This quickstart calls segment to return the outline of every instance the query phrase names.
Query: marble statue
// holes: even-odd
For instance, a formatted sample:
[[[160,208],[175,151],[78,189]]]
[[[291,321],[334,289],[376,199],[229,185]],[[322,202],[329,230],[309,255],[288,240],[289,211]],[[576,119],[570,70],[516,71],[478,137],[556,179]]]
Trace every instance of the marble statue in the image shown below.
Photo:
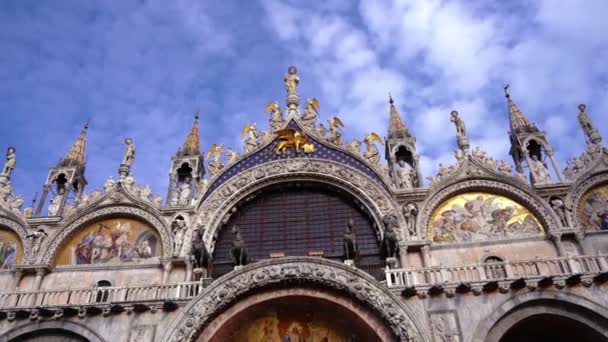
[[[294,66],[290,66],[287,73],[284,78],[285,86],[286,91],[288,96],[293,95],[298,96],[297,89],[300,80],[298,76],[297,75],[297,70]]]
[[[551,182],[551,179],[549,171],[547,167],[536,155],[531,155],[531,168],[533,172],[534,176],[535,184],[546,184]]]
[[[384,144],[382,139],[377,133],[371,132],[365,136],[364,141],[366,145],[367,150],[363,155],[367,162],[373,165],[378,165],[380,158],[380,154],[374,142],[378,142],[382,145]]]
[[[328,141],[332,143],[337,145],[341,145],[342,143],[342,133],[340,127],[344,127],[344,125],[341,120],[337,117],[333,117],[332,119],[328,119],[329,128],[330,134]]]
[[[315,129],[315,131],[319,137],[324,138],[325,138],[327,133],[327,128],[322,124],[324,123],[320,123]]]
[[[579,112],[577,116],[579,121],[579,122],[588,141],[593,144],[599,144],[601,141],[601,137],[597,128],[594,127],[591,122],[585,111],[587,105],[581,104],[578,106]]]
[[[152,202],[153,206],[160,208],[162,203],[162,196],[159,194],[157,194],[153,197]]]
[[[213,144],[210,149],[207,153],[207,158],[209,161],[208,168],[209,174],[213,177],[220,173],[224,169],[224,165],[221,160],[223,149],[223,144]],[[212,155],[214,157],[210,160],[209,160]]]
[[[238,226],[234,225],[232,228],[232,232],[235,234],[235,238],[232,243],[231,252],[235,266],[243,266],[247,264],[247,253],[245,241],[242,239],[240,231]]]
[[[172,206],[177,206],[179,202],[179,189],[174,189],[171,193],[169,200],[169,205]]]
[[[344,258],[346,260],[357,260],[359,251],[358,246],[356,238],[356,235],[353,230],[354,226],[354,220],[349,218],[347,225],[345,233],[343,238]]]
[[[285,121],[283,117],[280,106],[278,102],[270,102],[267,106],[265,112],[266,113],[270,113],[269,123],[270,127],[272,127],[273,130],[277,130],[281,129],[285,125]]]
[[[13,146],[9,146],[7,150],[6,157],[6,161],[4,167],[2,171],[2,174],[8,176],[9,178],[16,165],[16,150]]]
[[[413,168],[407,163],[403,160],[399,160],[397,163],[397,167],[395,167],[395,179],[396,185],[398,189],[413,189]]]
[[[417,234],[416,223],[417,219],[418,211],[416,204],[410,202],[403,205],[402,210],[405,220],[407,230],[410,236],[414,236]]]
[[[227,159],[227,164],[231,164],[235,162],[236,161],[238,157],[238,153],[233,150],[230,148],[228,148],[228,149],[225,154],[225,155]]]
[[[182,216],[178,216],[172,221],[171,225],[173,236],[173,254],[175,257],[180,256],[184,240],[184,237],[186,229],[186,222]]]
[[[116,183],[113,179],[111,175],[105,182],[103,186],[103,187],[106,193],[107,192],[111,191],[114,187]]]
[[[126,138],[125,141],[125,151],[121,165],[125,165],[129,167],[133,165],[135,158],[135,145],[133,142],[132,138]]]
[[[150,197],[152,194],[152,190],[149,185],[146,185],[142,190],[141,188],[140,196],[139,196],[142,200],[146,201],[150,201]]]
[[[361,145],[361,141],[354,139],[352,142],[346,145],[345,144],[345,148],[354,153],[359,154],[361,151],[360,147]]]
[[[50,204],[48,208],[48,216],[57,216],[58,212],[60,208],[63,197],[63,194],[59,193],[54,197],[54,198],[50,200]]]
[[[11,210],[17,214],[21,215],[21,208],[24,203],[24,200],[22,196],[10,196],[6,201],[8,205],[10,210]]]
[[[507,164],[504,160],[501,160],[499,163],[497,168],[499,173],[500,173],[507,176],[511,176],[512,174],[512,169],[511,165]]]
[[[11,180],[5,180],[4,182],[0,182],[0,200],[5,200],[9,197],[12,192],[12,185],[10,181]]]
[[[243,130],[241,136],[242,138],[247,136],[244,143],[244,149],[245,153],[249,153],[253,151],[258,147],[260,143],[259,141],[260,135],[257,130],[255,123],[251,125],[246,125]]]
[[[454,123],[456,128],[457,140],[458,146],[463,150],[465,150],[469,148],[466,128],[464,122],[458,115],[458,111],[453,111],[452,110],[451,115],[450,121]]]
[[[42,244],[48,235],[43,228],[39,229],[35,232],[26,236],[26,239],[30,240],[31,247],[31,251],[32,259],[36,257],[39,251]]]
[[[189,202],[191,198],[192,193],[191,184],[187,182],[184,182],[179,185],[179,190],[178,205],[182,206],[189,205]]]
[[[305,108],[305,110],[300,119],[303,126],[310,129],[314,127],[316,123],[317,117],[319,110],[319,105],[317,100],[314,98],[312,99],[308,99]]]
[[[551,207],[558,216],[559,217],[563,227],[567,227],[568,225],[566,213],[567,208],[564,202],[561,198],[557,197],[552,197],[549,202]]]

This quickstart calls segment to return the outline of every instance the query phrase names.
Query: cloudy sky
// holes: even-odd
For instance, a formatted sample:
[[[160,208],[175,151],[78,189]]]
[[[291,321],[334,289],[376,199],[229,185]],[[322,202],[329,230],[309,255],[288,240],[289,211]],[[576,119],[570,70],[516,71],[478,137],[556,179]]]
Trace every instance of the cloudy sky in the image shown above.
[[[608,137],[608,37],[607,0],[565,1],[411,1],[329,1],[317,2],[274,0],[251,1],[149,0],[101,2],[10,0],[0,2],[0,150],[11,144],[18,149],[18,165],[13,177],[15,191],[30,199],[40,190],[48,170],[66,153],[87,119],[91,120],[87,158],[88,191],[101,186],[108,176],[116,176],[125,137],[133,136],[138,153],[133,171],[139,184],[151,184],[155,192],[165,194],[170,160],[186,136],[196,111],[201,112],[201,137],[204,150],[215,142],[242,149],[238,134],[246,122],[257,122],[259,127],[267,127],[263,109],[270,99],[284,103],[283,75],[290,64],[299,67],[301,97],[319,98],[323,120],[338,113],[346,125],[346,139],[359,138],[370,129],[386,135],[389,91],[407,124],[417,138],[425,177],[433,174],[439,162],[452,162],[456,143],[448,112],[458,109],[466,122],[472,144],[483,146],[494,158],[508,159],[507,115],[502,86],[510,82],[512,96],[526,115],[547,133],[563,168],[566,158],[581,154],[585,141],[576,119],[577,105],[586,102],[589,115],[604,137]]]

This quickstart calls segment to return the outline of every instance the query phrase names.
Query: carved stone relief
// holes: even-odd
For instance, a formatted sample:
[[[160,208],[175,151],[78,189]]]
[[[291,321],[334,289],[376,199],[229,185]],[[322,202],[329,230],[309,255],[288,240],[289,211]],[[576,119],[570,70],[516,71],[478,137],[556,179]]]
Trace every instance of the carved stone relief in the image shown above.
[[[435,311],[429,312],[429,323],[434,342],[459,342],[463,341],[460,327],[456,311],[450,310],[443,311]]]
[[[379,284],[368,275],[358,270],[333,261],[302,257],[287,257],[275,260],[268,260],[246,266],[223,277],[221,282],[214,282],[188,304],[181,315],[169,326],[167,333],[162,340],[175,342],[182,341],[194,341],[198,335],[211,321],[218,314],[228,307],[239,298],[250,292],[296,280],[301,284],[305,283],[314,284],[323,288],[339,291],[373,309],[391,329],[400,341],[425,341],[429,338],[423,335],[421,325],[408,307],[402,301],[386,288]]]

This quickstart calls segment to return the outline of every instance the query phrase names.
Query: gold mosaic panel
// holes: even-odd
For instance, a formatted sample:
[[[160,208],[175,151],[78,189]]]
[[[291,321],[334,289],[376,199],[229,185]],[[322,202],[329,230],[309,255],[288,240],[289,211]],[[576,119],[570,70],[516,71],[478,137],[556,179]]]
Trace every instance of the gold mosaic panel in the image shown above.
[[[585,193],[579,202],[577,210],[579,223],[580,223],[582,227],[592,230],[608,230],[608,185],[605,184],[597,187]]]
[[[146,224],[136,220],[125,218],[115,218],[97,222],[80,230],[70,238],[68,242],[64,244],[56,260],[57,265],[103,264],[108,263],[141,262],[161,256],[162,252],[161,238],[155,230]]]
[[[23,247],[20,239],[18,235],[11,230],[7,229],[0,228],[0,269],[5,270],[13,268],[15,264],[20,264],[23,256]]]
[[[525,235],[533,235],[543,233],[543,228],[539,221],[529,210],[518,203],[506,197],[489,193],[479,192],[472,192],[455,196],[443,202],[432,214],[428,229],[428,238],[435,242],[449,242],[478,241],[499,238],[506,238]]]

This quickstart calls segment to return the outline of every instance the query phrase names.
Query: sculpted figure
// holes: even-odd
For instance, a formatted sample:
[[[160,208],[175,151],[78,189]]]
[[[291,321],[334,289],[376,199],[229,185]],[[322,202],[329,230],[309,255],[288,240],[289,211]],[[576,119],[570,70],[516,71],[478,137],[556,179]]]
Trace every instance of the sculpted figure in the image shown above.
[[[416,205],[414,203],[410,202],[410,203],[405,204],[402,209],[404,217],[405,217],[406,227],[410,236],[415,236],[417,231],[416,226],[416,222],[418,213],[418,209]]]
[[[356,234],[353,232],[354,220],[349,218],[347,225],[346,231],[344,235],[344,240],[343,244],[344,252],[344,256],[345,260],[356,260],[358,257],[358,252],[359,252],[356,238]]]
[[[559,217],[563,227],[567,227],[568,226],[566,214],[566,210],[568,209],[562,199],[558,197],[555,197],[550,200],[550,204],[552,208],[558,216]]]
[[[512,174],[512,167],[503,160],[501,160],[498,165],[498,171],[502,174],[509,176]]]
[[[173,254],[175,257],[180,256],[184,240],[184,236],[186,228],[186,222],[182,216],[177,216],[171,224],[174,239],[173,240]]]
[[[361,141],[355,139],[349,144],[345,145],[345,149],[346,148],[352,152],[358,154],[362,151],[360,150],[361,142]]]
[[[30,242],[32,247],[32,258],[35,258],[37,255],[43,242],[48,235],[42,228],[31,234],[27,235],[26,238],[31,241]]]
[[[337,145],[341,145],[342,143],[342,133],[340,127],[344,127],[344,125],[342,121],[337,117],[333,117],[333,118],[328,120],[330,135],[328,139],[328,141],[332,143]]]
[[[134,162],[135,158],[135,146],[132,139],[130,138],[126,138],[125,141],[125,153],[121,164],[123,165],[132,166]]]
[[[235,162],[238,157],[238,154],[230,148],[228,148],[225,155],[227,159],[227,164],[231,164]]]
[[[295,67],[291,66],[288,69],[288,73],[284,76],[285,88],[288,96],[293,95],[298,95],[297,92],[297,87],[299,83],[299,78],[297,75],[297,71]]]
[[[203,238],[204,230],[200,227],[197,228],[195,237],[192,241],[191,251],[194,258],[194,268],[200,268],[207,269],[210,263],[211,257],[204,243]]]
[[[398,167],[395,168],[396,179],[396,185],[398,189],[413,189],[413,168],[407,163],[403,160],[399,160],[397,163]]]
[[[464,122],[458,115],[458,111],[452,111],[450,121],[454,123],[456,127],[457,139],[458,146],[463,150],[465,150],[469,147],[466,129]]]
[[[162,203],[162,196],[159,194],[157,194],[153,197],[152,202],[152,203],[155,207],[160,208],[160,207]]]
[[[10,180],[6,180],[5,182],[0,182],[0,200],[6,200],[12,192],[12,186]]]
[[[64,188],[59,188],[57,193],[54,198],[50,200],[50,203],[48,209],[48,216],[57,216],[58,213],[60,208],[65,191]]]
[[[322,124],[324,123],[320,123],[315,129],[316,132],[319,137],[324,138],[326,138],[325,137],[327,133],[327,128]]]
[[[169,199],[169,205],[172,206],[177,206],[179,202],[179,189],[176,189],[172,191]]]
[[[235,266],[243,266],[247,264],[247,253],[245,241],[242,239],[239,228],[239,227],[235,225],[232,227],[232,231],[235,235],[235,239],[233,241],[231,251]]]
[[[265,113],[270,113],[269,125],[274,129],[272,130],[278,130],[284,127],[285,121],[278,102],[269,102],[265,110]]]
[[[307,105],[306,103],[305,111],[302,115],[300,119],[303,126],[310,129],[314,127],[316,122],[318,113],[320,108],[317,98],[307,99]]]
[[[16,150],[13,146],[9,146],[7,150],[6,156],[6,160],[2,173],[3,174],[10,177],[10,176],[16,165]]]
[[[150,197],[152,194],[152,190],[149,185],[147,185],[141,190],[140,197],[141,199],[145,201],[150,201]]]
[[[221,158],[223,150],[223,144],[217,145],[218,144],[213,144],[210,149],[207,153],[207,158],[209,161],[208,170],[212,177],[213,177],[220,173],[223,168],[224,168],[224,164],[222,163]],[[212,155],[214,157],[210,160],[209,160]]]
[[[542,161],[540,161],[536,155],[532,155],[531,158],[532,169],[535,176],[535,183],[538,184],[546,184],[551,182],[551,179],[550,174],[548,169]]]
[[[103,186],[105,192],[109,192],[114,187],[116,183],[113,179],[111,175],[105,182]]]
[[[588,141],[594,144],[599,144],[601,141],[601,137],[598,130],[593,126],[585,111],[587,105],[581,104],[578,107],[579,110],[578,117],[579,122]]]
[[[260,136],[255,125],[255,124],[251,125],[246,125],[243,130],[241,135],[241,139],[247,136],[244,143],[244,147],[245,153],[248,153],[253,151],[258,147],[259,143],[259,138]]]
[[[385,227],[384,237],[382,243],[382,253],[385,258],[395,258],[397,254],[398,250],[398,239],[396,229],[398,225],[397,218],[393,215],[388,214],[383,220]]]
[[[191,198],[192,194],[191,184],[187,182],[180,183],[179,190],[178,205],[182,206],[189,205],[189,202]]]
[[[364,154],[364,158],[372,165],[378,165],[380,158],[380,154],[374,142],[378,142],[382,145],[384,145],[382,138],[376,133],[372,132],[365,136],[364,141],[366,145],[367,150]]]

